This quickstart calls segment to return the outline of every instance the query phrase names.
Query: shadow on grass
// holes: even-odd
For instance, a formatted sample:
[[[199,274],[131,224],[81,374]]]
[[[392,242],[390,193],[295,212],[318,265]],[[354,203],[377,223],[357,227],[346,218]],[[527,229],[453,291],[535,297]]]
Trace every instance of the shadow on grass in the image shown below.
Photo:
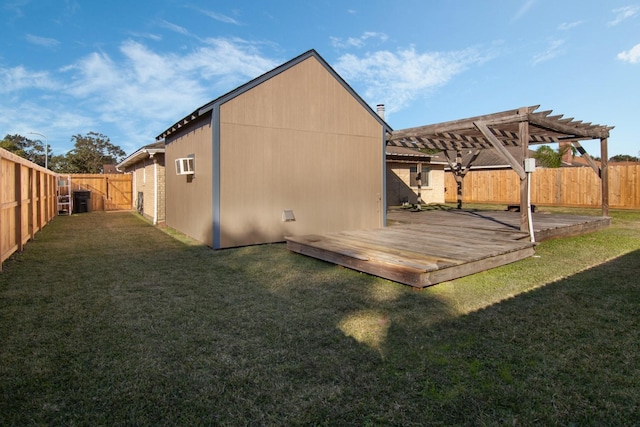
[[[129,214],[94,214],[54,220],[24,252],[10,261],[0,275],[0,355],[0,424],[270,425],[295,424],[357,425],[476,424],[629,424],[637,414],[640,355],[637,315],[639,250],[598,267],[465,316],[459,316],[450,301],[433,292],[415,292],[410,288],[288,252],[284,245],[263,245],[215,252],[203,247],[183,244]]]

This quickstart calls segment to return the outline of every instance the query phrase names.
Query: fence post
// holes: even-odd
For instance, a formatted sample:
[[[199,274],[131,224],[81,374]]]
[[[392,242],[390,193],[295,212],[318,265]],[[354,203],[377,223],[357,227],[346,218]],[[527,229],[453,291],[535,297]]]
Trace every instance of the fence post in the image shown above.
[[[3,212],[2,206],[5,202],[5,194],[4,189],[5,181],[5,175],[3,169],[3,159],[2,152],[0,152],[0,271],[2,271],[2,267],[4,259],[5,250],[4,243],[4,223],[2,218],[4,217]]]
[[[15,197],[17,205],[15,209],[16,209],[15,216],[16,225],[15,230],[15,236],[17,247],[17,251],[20,252],[23,250],[22,235],[23,222],[22,207],[22,166],[19,162],[14,164],[16,177],[15,184]]]

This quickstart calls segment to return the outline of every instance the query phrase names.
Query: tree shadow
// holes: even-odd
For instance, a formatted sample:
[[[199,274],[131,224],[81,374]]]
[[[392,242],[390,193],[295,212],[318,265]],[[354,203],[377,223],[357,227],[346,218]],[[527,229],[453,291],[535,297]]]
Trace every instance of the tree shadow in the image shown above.
[[[217,251],[176,239],[130,214],[89,214],[47,226],[36,242],[0,275],[3,349],[3,398],[0,402],[1,424],[205,424],[406,425],[426,423],[448,425],[535,423],[552,424],[626,424],[637,410],[640,356],[637,319],[638,285],[628,277],[638,277],[640,251],[464,316],[435,290],[416,291],[411,288],[287,251],[284,244],[270,244]],[[50,272],[62,265],[69,271]]]

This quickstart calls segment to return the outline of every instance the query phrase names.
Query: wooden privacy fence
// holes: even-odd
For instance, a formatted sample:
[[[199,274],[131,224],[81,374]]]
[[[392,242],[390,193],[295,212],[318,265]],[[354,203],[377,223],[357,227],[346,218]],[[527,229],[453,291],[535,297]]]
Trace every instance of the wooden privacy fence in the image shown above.
[[[601,188],[599,176],[589,167],[575,167],[571,168],[537,168],[532,176],[531,189],[532,204],[585,207],[599,207],[601,203]],[[511,170],[472,170],[465,176],[464,183],[463,202],[472,203],[490,203],[511,204],[518,203],[520,196],[519,176]],[[608,165],[609,180],[609,204],[610,208],[640,209],[640,164],[627,164],[623,165]],[[456,202],[456,184],[453,175],[447,172],[445,178],[445,201]]]
[[[0,204],[1,208],[0,219],[0,271],[4,261],[15,252],[23,250],[25,244],[35,236],[56,214],[56,174],[3,149],[0,149]]]
[[[71,174],[71,185],[72,191],[87,190],[91,192],[91,211],[106,210],[128,210],[132,209],[132,175],[128,174]]]

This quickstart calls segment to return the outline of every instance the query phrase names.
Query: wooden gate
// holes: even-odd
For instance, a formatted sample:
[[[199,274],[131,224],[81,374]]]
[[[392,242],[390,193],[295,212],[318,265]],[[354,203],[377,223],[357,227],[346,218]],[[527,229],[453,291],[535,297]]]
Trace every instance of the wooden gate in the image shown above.
[[[83,190],[87,190],[91,192],[91,211],[106,210],[132,210],[132,179],[131,175],[119,174],[76,174],[71,175],[72,191]]]

